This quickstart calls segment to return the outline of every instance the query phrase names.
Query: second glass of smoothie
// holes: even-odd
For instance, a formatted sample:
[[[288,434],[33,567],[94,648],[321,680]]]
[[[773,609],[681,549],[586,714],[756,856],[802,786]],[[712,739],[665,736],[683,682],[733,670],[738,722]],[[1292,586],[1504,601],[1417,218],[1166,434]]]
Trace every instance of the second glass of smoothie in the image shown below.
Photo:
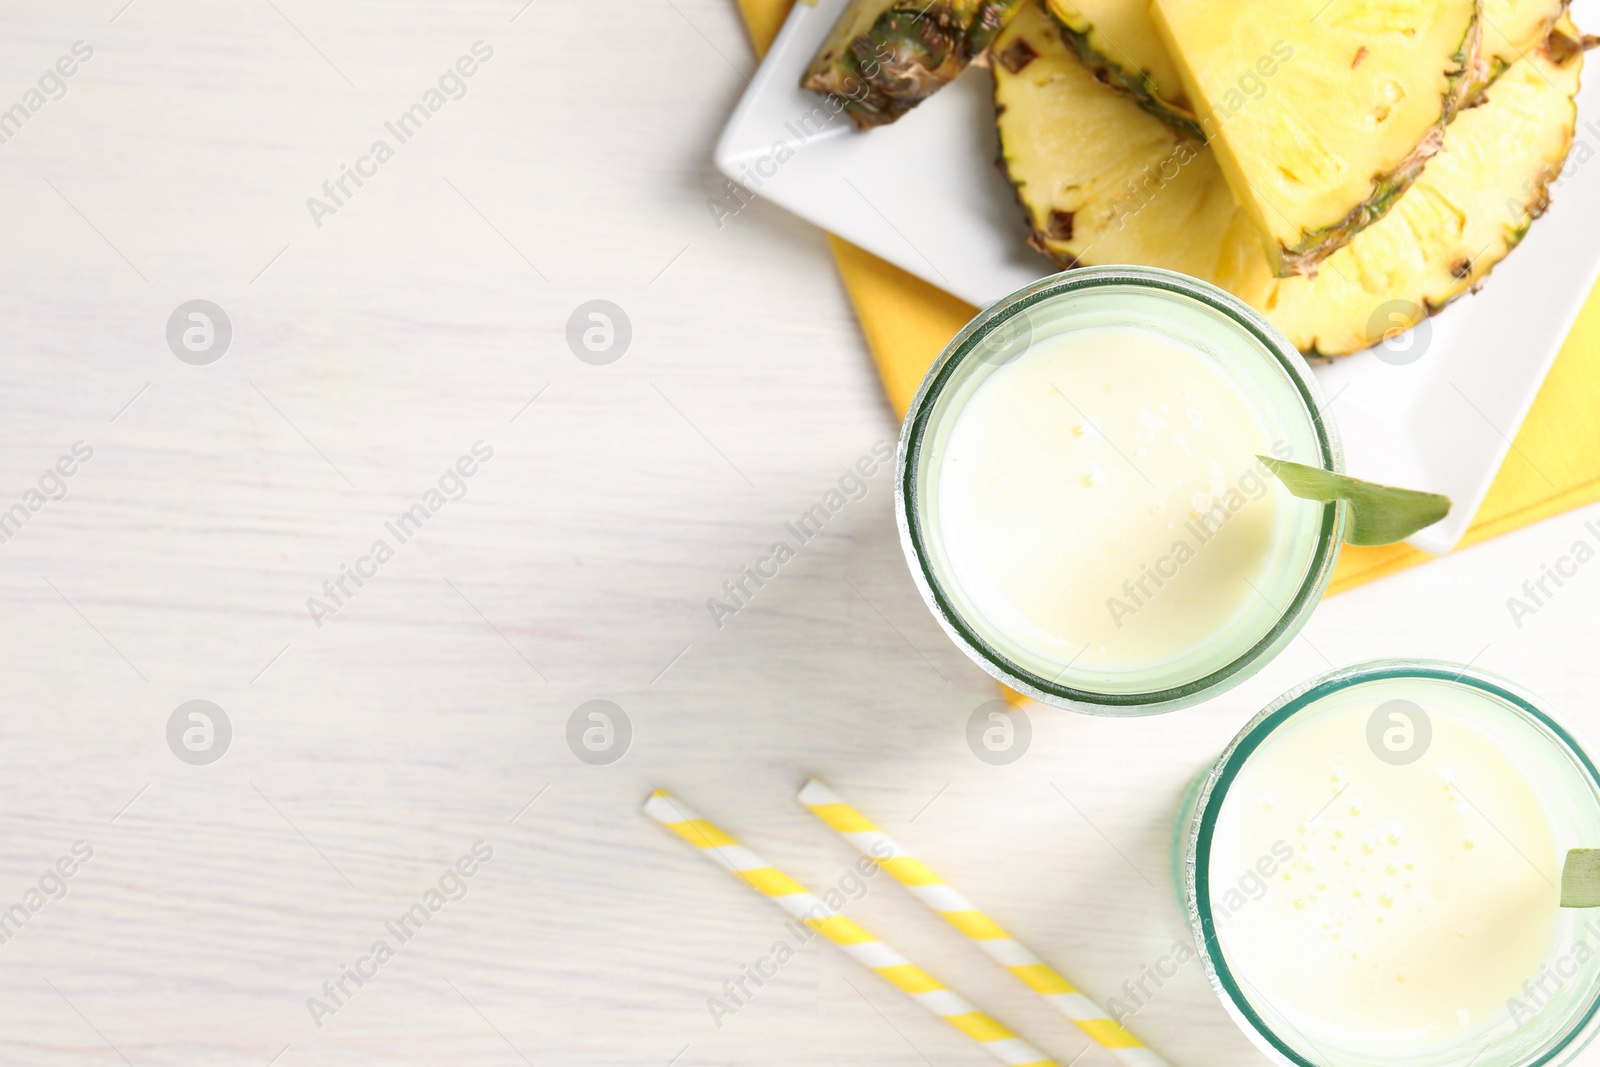
[[[1594,1035],[1600,996],[1600,922],[1592,910],[1559,907],[1563,862],[1568,849],[1600,846],[1600,775],[1578,742],[1529,695],[1505,680],[1459,665],[1420,661],[1380,661],[1334,671],[1287,694],[1251,722],[1197,785],[1190,812],[1180,823],[1180,879],[1192,934],[1211,982],[1246,1033],[1275,1061],[1300,1067],[1507,1067],[1565,1063]]]

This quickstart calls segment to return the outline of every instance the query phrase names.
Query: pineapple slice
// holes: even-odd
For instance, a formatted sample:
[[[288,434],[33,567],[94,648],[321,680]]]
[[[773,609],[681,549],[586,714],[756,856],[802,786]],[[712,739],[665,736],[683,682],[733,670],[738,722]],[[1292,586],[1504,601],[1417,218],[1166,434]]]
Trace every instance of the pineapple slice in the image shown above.
[[[1230,184],[1261,237],[1275,274],[1313,274],[1318,263],[1384,215],[1439,149],[1445,128],[1469,93],[1486,77],[1480,68],[1480,0],[1152,0],[1151,13]]]
[[[1548,183],[1557,175],[1572,141],[1581,50],[1588,43],[1564,20],[1546,42],[1508,70],[1482,101],[1451,124],[1442,153],[1389,214],[1327,259],[1317,277],[1276,278],[1245,210],[1235,205],[1214,150],[1185,141],[1123,94],[1109,91],[1082,68],[1030,3],[995,42],[995,97],[1003,164],[1012,181],[1036,246],[1062,265],[1132,263],[1181,271],[1226,288],[1259,309],[1308,355],[1334,356],[1362,349],[1419,320],[1473,287],[1513,248],[1546,204]]]
[[[1337,355],[1370,346],[1391,333],[1411,327],[1475,286],[1522,240],[1532,222],[1547,208],[1549,184],[1558,176],[1573,140],[1584,40],[1564,17],[1522,60],[1512,63],[1488,90],[1486,100],[1459,115],[1447,130],[1442,150],[1391,212],[1325,261],[1314,280],[1301,277],[1274,279],[1264,287],[1239,292],[1310,354]]]
[[[1194,140],[1205,140],[1178,73],[1149,16],[1148,0],[1048,0],[1048,8],[1059,24],[1067,42],[1082,62],[1102,81],[1131,94],[1147,110]]]
[[[816,53],[801,79],[801,86],[834,98],[860,128],[890,124],[960,74],[974,57],[982,54],[1022,1],[1018,0],[852,0]]]
[[[994,45],[995,108],[999,126],[1003,167],[1011,179],[1031,228],[1033,245],[1067,267],[1085,263],[1135,263],[1163,267],[1207,279],[1216,272],[1215,256],[1233,222],[1234,201],[1208,150],[1140,109],[1131,97],[1106,89],[1067,47],[1056,24],[1038,3],[1028,3],[1015,15]]]
[[[1068,44],[1101,81],[1132,94],[1145,109],[1196,140],[1205,140],[1176,68],[1150,17],[1148,0],[1047,0],[1047,7],[1061,25]],[[1567,7],[1567,0],[1483,0],[1482,37],[1486,62],[1479,65],[1480,80],[1473,87],[1479,90],[1546,37]]]

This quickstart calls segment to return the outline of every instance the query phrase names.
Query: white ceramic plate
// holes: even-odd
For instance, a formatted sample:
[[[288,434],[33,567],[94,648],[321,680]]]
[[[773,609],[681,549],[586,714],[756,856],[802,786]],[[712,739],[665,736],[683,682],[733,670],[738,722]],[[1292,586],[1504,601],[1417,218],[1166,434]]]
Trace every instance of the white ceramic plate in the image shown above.
[[[798,85],[801,73],[847,0],[800,0],[719,139],[715,159],[720,170],[755,193],[981,308],[1055,268],[1025,244],[1025,228],[1009,185],[993,164],[997,156],[988,71],[974,68],[896,123],[863,134]],[[1600,165],[1585,165],[1600,149],[1600,74],[1586,70],[1575,146],[1546,216],[1535,223],[1521,247],[1496,269],[1481,292],[1461,299],[1380,358],[1372,349],[1317,368],[1343,439],[1350,474],[1370,480],[1445,493],[1455,501],[1451,516],[1410,539],[1416,547],[1435,553],[1449,552],[1469,526],[1600,268]],[[1600,28],[1600,0],[1577,0],[1572,9],[1579,26]]]

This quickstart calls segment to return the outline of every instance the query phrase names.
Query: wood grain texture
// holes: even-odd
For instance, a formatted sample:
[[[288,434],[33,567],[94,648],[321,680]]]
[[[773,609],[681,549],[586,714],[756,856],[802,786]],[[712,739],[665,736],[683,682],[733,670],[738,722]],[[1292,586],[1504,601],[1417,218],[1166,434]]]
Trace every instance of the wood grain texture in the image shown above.
[[[1539,614],[1515,628],[1503,601],[1580,534],[1584,514],[1562,517],[1327,603],[1295,646],[1253,681],[1210,705],[1159,719],[1118,723],[1034,710],[1032,749],[1014,766],[989,767],[965,749],[965,721],[995,690],[941,635],[907,579],[883,474],[720,630],[704,603],[877,442],[897,432],[820,234],[758,202],[718,229],[704,202],[721,190],[708,150],[754,63],[734,8],[718,0],[616,4],[357,2],[40,1],[8,5],[0,47],[0,103],[18,99],[77,40],[95,55],[0,151],[0,506],[19,499],[78,440],[94,455],[0,550],[5,713],[0,719],[0,908],[12,903],[80,839],[95,854],[0,951],[0,1063],[35,1065],[671,1064],[980,1064],[983,1055],[824,945],[811,945],[719,1029],[704,1002],[781,936],[781,916],[638,813],[651,784],[669,787],[813,886],[836,882],[854,855],[793,801],[798,785],[817,772],[1088,991],[1108,998],[1183,933],[1165,866],[1172,814],[1182,787],[1259,705],[1327,664],[1402,653],[1475,660],[1544,692],[1581,730],[1594,724],[1597,571],[1583,571]],[[848,910],[1066,1063],[1084,1040],[885,879]],[[1136,1017],[1135,1028],[1181,1067],[1261,1063],[1191,966]],[[304,204],[480,39],[494,58],[319,229]],[[305,1005],[479,839],[494,858],[319,1029]],[[494,457],[320,629],[305,604],[480,440]],[[196,297],[221,304],[234,324],[231,349],[209,367],[180,363],[163,338],[173,308]],[[635,737],[620,763],[586,766],[566,746],[567,717],[597,697],[625,708]],[[219,763],[190,767],[166,747],[167,717],[196,697],[225,708],[235,735]],[[618,362],[592,367],[567,349],[568,315],[597,297],[625,308],[634,340]]]

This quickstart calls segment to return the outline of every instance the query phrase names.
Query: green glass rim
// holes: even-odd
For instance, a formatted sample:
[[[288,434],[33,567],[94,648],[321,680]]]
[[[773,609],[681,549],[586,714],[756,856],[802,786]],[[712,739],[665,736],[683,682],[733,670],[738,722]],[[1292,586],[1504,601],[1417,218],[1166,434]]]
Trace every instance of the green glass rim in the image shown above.
[[[917,473],[932,414],[941,393],[987,338],[1019,312],[1066,294],[1093,288],[1130,287],[1163,291],[1199,302],[1241,327],[1271,355],[1294,388],[1315,435],[1319,466],[1342,473],[1342,453],[1335,428],[1324,418],[1320,392],[1302,355],[1259,313],[1220,288],[1174,271],[1134,266],[1076,268],[1032,283],[984,309],[948,344],[927,373],[908,409],[899,444],[895,487],[897,522],[913,577],[930,609],[949,635],[987,673],[1008,686],[1045,703],[1093,714],[1134,716],[1160,713],[1192,704],[1245,680],[1297,633],[1326,588],[1342,542],[1345,514],[1338,504],[1324,504],[1313,563],[1271,630],[1222,668],[1178,686],[1146,692],[1109,693],[1066,686],[1026,669],[995,648],[963,616],[932,568],[919,512],[920,494]]]
[[[1537,706],[1535,697],[1506,679],[1463,665],[1442,661],[1389,659],[1370,661],[1328,672],[1286,692],[1247,724],[1215,763],[1198,795],[1188,835],[1184,874],[1187,920],[1212,987],[1252,1034],[1268,1044],[1283,1061],[1301,1067],[1331,1067],[1309,1059],[1290,1047],[1253,1007],[1224,958],[1213,922],[1209,865],[1217,819],[1228,789],[1252,754],[1284,722],[1314,702],[1359,684],[1390,679],[1420,679],[1466,685],[1507,702],[1549,734],[1583,771],[1600,800],[1600,772],[1575,737]],[[1515,1067],[1544,1067],[1566,1051],[1577,1052],[1594,1034],[1583,1036],[1600,1011],[1600,986],[1591,989],[1589,1002],[1549,1049]]]

